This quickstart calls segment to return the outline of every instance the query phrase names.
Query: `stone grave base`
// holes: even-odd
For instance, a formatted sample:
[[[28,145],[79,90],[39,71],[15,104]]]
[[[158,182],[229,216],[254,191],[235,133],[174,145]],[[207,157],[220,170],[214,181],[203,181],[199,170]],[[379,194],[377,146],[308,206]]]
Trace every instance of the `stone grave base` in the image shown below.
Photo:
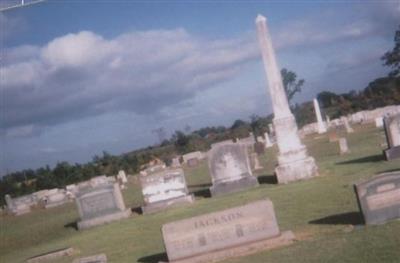
[[[118,212],[111,214],[105,215],[90,219],[79,221],[77,224],[79,230],[90,228],[98,225],[102,225],[110,222],[126,218],[128,218],[131,214],[132,213],[130,209],[126,209],[128,210]]]
[[[239,191],[258,186],[259,184],[257,178],[253,176],[248,176],[239,180],[228,182],[224,182],[218,183],[210,187],[210,192],[213,197],[222,195]]]
[[[9,215],[10,214],[14,216],[18,216],[26,214],[31,212],[31,211],[30,207],[26,207],[28,208],[20,209],[14,209],[9,211]]]
[[[147,214],[154,213],[165,210],[166,209],[170,207],[177,206],[185,204],[190,204],[194,202],[194,198],[193,195],[187,195],[175,198],[156,202],[148,204],[142,207],[142,210],[143,214]]]
[[[229,258],[238,257],[244,256],[256,253],[264,250],[268,250],[285,246],[292,244],[294,241],[295,237],[292,231],[284,231],[279,236],[268,239],[263,240],[249,243],[238,246],[232,247],[203,254],[175,261],[170,261],[169,263],[203,263],[216,262],[224,260]],[[167,263],[169,262],[158,262],[161,263]]]
[[[71,200],[61,200],[63,201],[49,203],[44,205],[45,210],[46,209],[55,207],[63,205],[67,203],[69,203],[73,201]]]
[[[315,162],[314,158],[310,157],[299,161],[295,161],[288,163],[279,165],[275,170],[275,175],[276,173],[278,184],[285,184],[291,182],[300,180],[309,179],[313,177],[318,176],[318,169]]]
[[[62,249],[37,256],[27,259],[26,263],[37,263],[50,261],[53,262],[58,259],[62,257],[68,257],[73,255],[74,251],[74,249],[72,248],[64,248],[66,249]]]
[[[400,146],[397,146],[384,150],[384,154],[386,158],[387,161],[388,159],[388,161],[400,158]]]

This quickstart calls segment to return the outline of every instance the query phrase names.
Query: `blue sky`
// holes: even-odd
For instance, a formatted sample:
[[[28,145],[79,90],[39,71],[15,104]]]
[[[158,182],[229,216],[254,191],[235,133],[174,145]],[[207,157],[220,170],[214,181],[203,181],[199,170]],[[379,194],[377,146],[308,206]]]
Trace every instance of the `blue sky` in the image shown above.
[[[393,37],[400,20],[400,5],[398,1],[270,1],[61,1],[52,0],[21,8],[0,12],[1,38],[1,84],[0,88],[1,108],[0,130],[1,142],[1,173],[26,168],[35,168],[48,164],[53,165],[59,161],[85,162],[105,150],[115,155],[157,142],[158,137],[151,131],[162,126],[169,134],[188,125],[194,129],[211,125],[229,125],[237,118],[248,120],[251,114],[266,115],[271,112],[270,101],[256,37],[254,19],[259,12],[267,17],[279,65],[290,69],[306,80],[303,92],[295,97],[296,103],[309,100],[322,90],[337,92],[362,89],[372,80],[387,73],[380,59],[383,53],[393,47]]]

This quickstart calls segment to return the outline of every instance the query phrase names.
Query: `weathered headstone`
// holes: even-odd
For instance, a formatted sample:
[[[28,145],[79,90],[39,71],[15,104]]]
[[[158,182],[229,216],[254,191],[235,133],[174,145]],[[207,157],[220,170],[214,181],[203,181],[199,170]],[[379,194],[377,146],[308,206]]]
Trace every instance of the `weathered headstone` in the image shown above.
[[[353,133],[354,131],[350,125],[348,121],[347,117],[341,117],[341,120],[345,128],[347,133]]]
[[[348,146],[346,138],[340,138],[339,141],[339,145],[340,153],[341,155],[346,154],[350,152]]]
[[[196,167],[199,163],[199,159],[195,158],[192,158],[187,161],[187,166],[190,167]]]
[[[384,123],[383,122],[383,117],[379,117],[375,118],[375,126],[378,128],[383,127]]]
[[[392,219],[400,218],[400,171],[397,172],[385,173],[379,175],[369,180],[354,185],[359,207],[363,215],[366,224],[380,224]]]
[[[323,122],[321,113],[320,109],[319,104],[316,98],[313,99],[314,108],[317,120],[318,126],[318,133],[321,134],[326,132],[327,130],[324,122]]]
[[[259,251],[287,245],[293,242],[294,236],[292,232],[288,231],[281,233],[278,226],[272,202],[267,199],[254,202],[241,206],[174,222],[163,225],[162,230],[163,238],[167,253],[169,262],[174,263],[187,263],[214,262],[223,260],[228,258],[247,255]]]
[[[126,184],[128,181],[126,174],[124,170],[120,170],[117,175],[118,180],[123,184]]]
[[[264,134],[265,138],[265,148],[269,148],[273,146],[273,145],[270,138],[269,134],[267,132]]]
[[[389,117],[385,117],[384,120],[384,128],[387,141],[388,149],[385,150],[384,153],[387,160],[391,160],[400,158],[400,114]]]
[[[330,131],[328,135],[329,139],[329,142],[337,142],[338,140],[337,132],[335,131],[331,131],[331,133]]]
[[[86,257],[79,258],[74,260],[72,263],[107,263],[107,258],[106,254],[97,254],[99,255],[95,255]]]
[[[254,171],[259,170],[263,169],[263,168],[260,163],[258,156],[258,154],[256,153],[251,153],[252,165]]]
[[[152,173],[140,173],[139,179],[141,184],[143,197],[144,197],[144,205],[141,210],[145,213],[151,213],[161,211],[171,206],[176,206],[176,205],[192,203],[194,202],[194,197],[189,194],[186,183],[183,170],[179,168],[175,169],[169,168],[168,168]]]
[[[172,161],[171,165],[174,169],[175,168],[181,167],[180,158],[180,156],[173,158]]]
[[[301,143],[295,118],[291,112],[286,94],[284,88],[278,64],[275,57],[275,54],[265,17],[258,15],[256,19],[257,32],[265,71],[266,72],[274,116],[273,122],[275,130],[277,144],[279,149],[278,165],[275,171],[279,183],[288,183],[294,181],[311,178],[318,175],[318,168],[314,159],[308,154],[306,146]]]
[[[77,224],[79,229],[84,229],[118,220],[124,218],[128,218],[131,214],[131,209],[126,209],[119,185],[114,178],[107,178],[104,176],[100,176],[83,183],[78,184],[78,190],[75,200],[81,220]]]
[[[5,196],[5,200],[7,205],[7,209],[8,213],[13,214],[11,215],[17,216],[25,214],[31,212],[30,204],[23,201],[24,200],[20,198],[16,198],[12,199],[10,195],[6,194]]]
[[[252,175],[251,168],[246,145],[241,143],[231,143],[229,144],[222,144],[214,145],[209,152],[208,164],[213,184],[210,190],[212,196],[215,196],[238,191],[248,188],[258,186],[258,180]]]
[[[71,200],[68,196],[66,190],[62,189],[51,189],[50,191],[49,189],[46,195],[42,200],[43,205],[45,209],[56,207],[62,205],[71,201]]]

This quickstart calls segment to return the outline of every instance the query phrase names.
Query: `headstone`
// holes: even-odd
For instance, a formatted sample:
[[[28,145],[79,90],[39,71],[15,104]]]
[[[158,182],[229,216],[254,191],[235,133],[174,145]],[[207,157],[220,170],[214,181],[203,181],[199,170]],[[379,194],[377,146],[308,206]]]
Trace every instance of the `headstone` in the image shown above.
[[[363,215],[366,224],[380,224],[392,219],[396,219],[400,218],[400,171],[397,172],[385,173],[379,175],[371,179],[354,185],[354,187],[359,207]]]
[[[119,185],[116,181],[105,177],[98,177],[90,180],[90,181],[78,184],[78,190],[75,200],[81,220],[77,224],[79,229],[84,229],[103,224],[124,218],[128,218],[131,214],[131,209],[126,209]]]
[[[383,117],[379,117],[375,118],[375,126],[378,128],[383,127],[384,123],[383,122]]]
[[[325,115],[326,118],[327,128],[331,127],[330,126],[330,117],[327,115]]]
[[[21,200],[21,198],[16,198],[12,199],[10,195],[6,194],[5,196],[5,200],[7,205],[7,210],[9,214],[16,216],[22,215],[31,212],[30,204],[26,203]]]
[[[191,159],[195,159],[193,158],[200,160],[204,159],[204,156],[202,152],[198,151],[194,152],[192,152],[182,155],[182,158],[184,163],[189,163],[187,162]]]
[[[48,191],[47,195],[42,199],[43,204],[45,209],[56,207],[64,204],[69,202],[71,200],[68,196],[66,190],[60,189],[56,189],[56,191]]]
[[[350,125],[347,118],[346,117],[342,117],[341,119],[343,124],[345,128],[347,133],[353,133],[354,131]]]
[[[384,120],[384,128],[387,141],[388,149],[385,150],[384,153],[387,160],[391,160],[400,158],[400,114],[389,117],[385,117]]]
[[[117,177],[121,183],[122,184],[126,184],[128,182],[126,174],[124,170],[120,170],[117,175]]]
[[[327,130],[325,124],[322,119],[322,116],[320,110],[319,104],[316,98],[313,99],[314,108],[317,120],[318,126],[318,133],[321,134],[326,132]]]
[[[180,155],[179,157],[176,157],[172,159],[172,164],[170,165],[174,168],[178,168],[181,167],[180,159]]]
[[[81,258],[76,259],[71,263],[107,263],[107,256],[104,254],[97,254],[99,255],[95,255]]]
[[[186,183],[183,170],[179,168],[167,168],[160,171],[151,173],[141,173],[139,177],[142,189],[142,193],[144,198],[144,205],[142,208],[143,213],[151,213],[161,211],[167,209],[168,207],[192,203],[194,202],[194,197],[189,194]]]
[[[209,153],[208,164],[213,184],[210,190],[212,196],[216,196],[224,194],[238,191],[252,187],[258,186],[258,181],[252,174],[246,145],[241,143],[229,143],[231,144],[216,145],[212,147]]]
[[[257,30],[265,71],[268,78],[268,83],[274,116],[273,122],[275,130],[277,144],[279,149],[278,165],[275,171],[279,183],[288,183],[294,181],[311,178],[318,175],[318,170],[314,158],[308,155],[306,146],[301,143],[298,133],[298,130],[295,118],[291,112],[286,94],[283,85],[279,67],[276,60],[271,38],[269,34],[265,17],[258,15],[256,20]]]
[[[271,135],[275,134],[275,132],[274,127],[272,123],[269,123],[268,126],[269,130],[271,134]]]
[[[187,219],[177,221],[163,225],[162,230],[163,238],[169,262],[174,263],[187,263],[214,262],[237,256],[242,256],[263,250],[270,249],[290,244],[293,242],[294,236],[291,231],[280,232],[277,222],[272,202],[267,199],[250,203],[246,205],[236,207]]]
[[[339,143],[340,153],[341,155],[346,154],[350,152],[348,146],[346,138],[341,138],[339,139]]]
[[[256,153],[251,153],[252,164],[253,170],[260,170],[264,168],[260,165],[259,157],[258,159],[258,154]]]
[[[269,134],[267,132],[264,134],[265,138],[265,148],[269,148],[273,146],[273,145],[270,138]]]

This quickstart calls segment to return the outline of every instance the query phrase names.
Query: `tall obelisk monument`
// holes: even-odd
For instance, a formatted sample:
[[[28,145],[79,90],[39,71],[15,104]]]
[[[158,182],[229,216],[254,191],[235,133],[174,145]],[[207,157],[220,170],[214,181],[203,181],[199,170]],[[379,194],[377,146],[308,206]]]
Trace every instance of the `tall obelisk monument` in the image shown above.
[[[318,132],[320,134],[325,133],[327,130],[325,124],[322,119],[322,116],[320,110],[319,104],[316,98],[314,98],[313,101],[316,117],[317,118]]]
[[[266,22],[266,18],[261,15],[257,15],[256,22],[257,32],[263,60],[265,72],[267,76],[269,91],[272,101],[272,106],[274,113],[274,117],[273,121],[279,150],[278,161],[278,165],[275,170],[276,175],[279,183],[285,183],[310,178],[318,175],[318,169],[313,158],[308,155],[306,147],[301,142],[297,132],[298,128],[294,117],[290,110],[288,100],[283,85],[282,80],[269,33]]]

